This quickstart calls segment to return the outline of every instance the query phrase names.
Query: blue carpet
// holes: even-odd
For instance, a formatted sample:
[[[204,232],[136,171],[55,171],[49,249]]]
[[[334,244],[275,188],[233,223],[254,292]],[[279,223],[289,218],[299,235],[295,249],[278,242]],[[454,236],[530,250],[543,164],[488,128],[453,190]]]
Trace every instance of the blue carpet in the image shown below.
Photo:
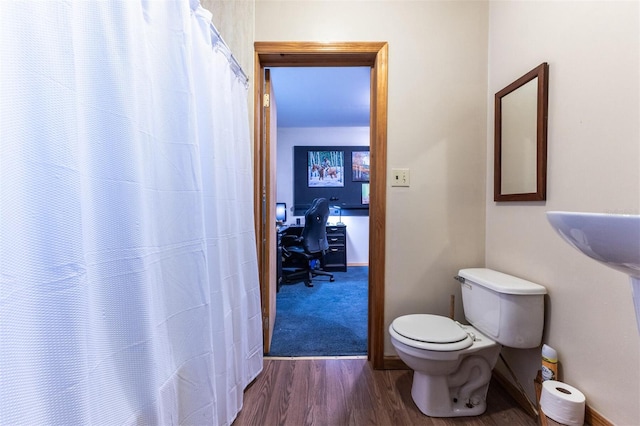
[[[314,279],[314,287],[306,287],[303,282],[282,285],[276,300],[276,318],[273,337],[269,356],[320,356],[367,355],[368,267],[349,267],[347,272],[334,272],[335,282],[329,282],[327,277],[318,277]]]

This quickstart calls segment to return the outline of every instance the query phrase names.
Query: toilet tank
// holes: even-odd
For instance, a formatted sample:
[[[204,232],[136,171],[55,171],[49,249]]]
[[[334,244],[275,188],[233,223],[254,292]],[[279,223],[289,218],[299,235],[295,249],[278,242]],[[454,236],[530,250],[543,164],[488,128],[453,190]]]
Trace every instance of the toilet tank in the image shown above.
[[[506,274],[489,269],[481,268],[460,269],[457,279],[461,282],[463,307],[466,320],[476,328],[497,342],[505,346],[516,348],[533,348],[540,345],[542,336],[544,321],[544,296],[546,292],[546,287]]]

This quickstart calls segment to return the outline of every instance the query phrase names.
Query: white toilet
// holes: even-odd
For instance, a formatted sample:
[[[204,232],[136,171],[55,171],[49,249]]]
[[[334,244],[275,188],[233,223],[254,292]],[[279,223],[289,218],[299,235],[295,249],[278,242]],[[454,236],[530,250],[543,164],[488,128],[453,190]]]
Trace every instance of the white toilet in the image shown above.
[[[461,269],[456,279],[461,282],[463,307],[466,319],[471,325],[463,325],[447,317],[427,314],[406,315],[395,319],[389,329],[392,343],[401,359],[414,371],[412,390],[412,397],[419,409],[428,416],[441,417],[473,416],[482,414],[486,408],[486,397],[492,370],[496,363],[502,345],[515,348],[532,348],[540,346],[544,320],[544,301],[545,287],[510,275],[483,268]]]

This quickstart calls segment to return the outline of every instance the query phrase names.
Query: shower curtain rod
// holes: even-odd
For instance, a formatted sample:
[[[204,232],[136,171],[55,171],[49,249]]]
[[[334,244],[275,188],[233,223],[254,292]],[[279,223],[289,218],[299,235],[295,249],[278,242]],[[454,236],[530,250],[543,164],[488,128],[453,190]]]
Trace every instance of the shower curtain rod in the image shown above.
[[[210,23],[210,26],[212,34],[212,44],[221,45],[223,52],[227,58],[230,63],[231,67],[237,76],[242,79],[244,84],[248,86],[249,79],[236,59],[232,53],[230,49],[213,23]]]

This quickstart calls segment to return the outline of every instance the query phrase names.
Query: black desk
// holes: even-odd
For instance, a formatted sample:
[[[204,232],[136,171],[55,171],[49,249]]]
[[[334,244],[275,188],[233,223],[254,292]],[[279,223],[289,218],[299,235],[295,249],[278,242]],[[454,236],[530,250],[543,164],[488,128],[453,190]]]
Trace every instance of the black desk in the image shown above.
[[[346,225],[343,224],[339,225],[326,225],[326,231],[329,248],[325,255],[325,264],[323,269],[326,271],[347,271],[347,255],[346,232]],[[279,261],[278,268],[278,279],[280,280],[282,267],[286,267],[286,265],[281,265],[281,237],[285,235],[291,235],[300,236],[305,226],[299,225],[291,225],[289,226],[284,226],[278,229],[278,238],[277,236]]]

